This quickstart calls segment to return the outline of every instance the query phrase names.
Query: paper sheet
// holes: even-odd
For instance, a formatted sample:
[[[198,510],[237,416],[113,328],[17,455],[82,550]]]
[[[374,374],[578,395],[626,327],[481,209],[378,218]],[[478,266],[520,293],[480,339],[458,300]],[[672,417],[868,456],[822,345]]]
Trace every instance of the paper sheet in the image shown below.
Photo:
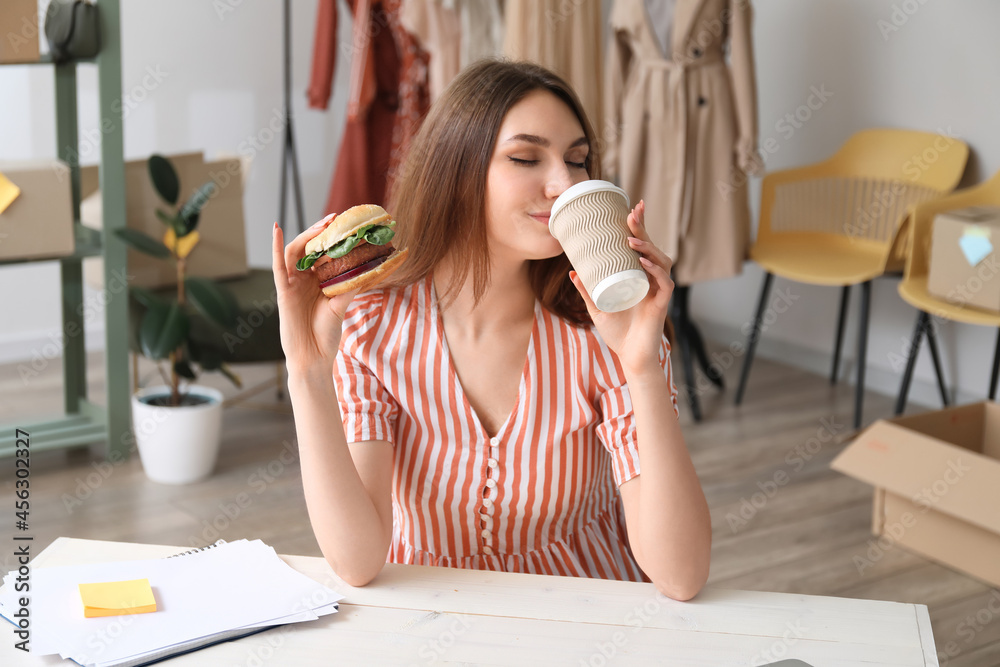
[[[206,551],[175,558],[44,568],[33,571],[33,615],[32,654],[41,655],[55,653],[83,664],[111,662],[239,628],[315,619],[325,613],[332,613],[341,595],[289,567],[271,548],[258,541],[243,541],[229,543]],[[80,612],[79,582],[119,581],[146,578],[155,593],[158,613],[85,619]],[[8,586],[0,604],[10,609],[13,586]]]

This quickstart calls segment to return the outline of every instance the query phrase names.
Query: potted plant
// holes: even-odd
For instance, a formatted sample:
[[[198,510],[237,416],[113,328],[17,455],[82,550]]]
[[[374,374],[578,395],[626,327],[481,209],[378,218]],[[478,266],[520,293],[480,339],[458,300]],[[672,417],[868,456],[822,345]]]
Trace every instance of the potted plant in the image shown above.
[[[208,279],[187,275],[187,260],[199,241],[198,223],[203,209],[215,191],[215,184],[210,181],[201,186],[183,204],[179,204],[181,185],[176,171],[168,159],[154,154],[148,161],[148,171],[155,190],[171,210],[156,209],[156,215],[166,228],[163,240],[158,240],[139,230],[127,228],[115,230],[116,235],[132,248],[158,259],[173,261],[176,267],[177,282],[175,298],[166,299],[150,290],[132,286],[130,293],[145,309],[138,331],[138,343],[143,355],[156,363],[165,384],[137,390],[132,399],[133,428],[144,470],[152,480],[164,483],[182,484],[200,480],[211,473],[217,457],[220,440],[222,394],[213,388],[193,384],[202,371],[220,371],[239,388],[241,381],[221,360],[221,351],[191,337],[192,318],[200,316],[216,326],[231,329],[238,319],[235,299],[221,286]]]

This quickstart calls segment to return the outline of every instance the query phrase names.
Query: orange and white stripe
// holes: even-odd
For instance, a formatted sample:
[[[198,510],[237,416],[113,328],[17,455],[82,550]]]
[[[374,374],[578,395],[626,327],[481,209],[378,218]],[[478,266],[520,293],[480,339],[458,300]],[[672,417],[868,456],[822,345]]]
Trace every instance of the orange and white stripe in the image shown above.
[[[490,438],[466,399],[451,361],[431,279],[401,289],[369,292],[356,298],[347,313],[335,372],[341,411],[348,442],[386,440],[395,448],[393,491],[394,531],[388,562],[642,581],[643,576],[627,546],[624,516],[616,487],[640,473],[632,404],[619,362],[593,328],[577,328],[536,304],[534,326],[521,380],[518,403],[495,437]],[[678,408],[669,360],[669,344],[663,339],[660,357],[672,394],[673,410]]]

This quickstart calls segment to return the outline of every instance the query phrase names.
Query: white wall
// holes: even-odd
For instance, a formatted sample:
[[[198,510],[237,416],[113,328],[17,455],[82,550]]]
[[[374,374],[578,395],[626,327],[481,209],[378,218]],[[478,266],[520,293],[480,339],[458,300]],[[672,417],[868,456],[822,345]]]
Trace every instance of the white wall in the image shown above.
[[[769,171],[826,158],[855,130],[875,125],[950,131],[970,144],[973,153],[963,186],[976,183],[1000,169],[1000,45],[1000,2],[983,0],[757,0],[755,29],[761,140],[774,137],[778,149],[765,157]],[[279,2],[176,0],[167,4],[123,0],[123,90],[146,98],[129,111],[124,131],[127,158],[200,149],[209,155],[238,152],[241,144],[258,135],[281,109],[281,11]],[[305,109],[304,93],[308,78],[316,0],[296,0],[293,21],[295,114],[308,220],[320,217],[339,143],[346,100],[346,61],[339,61],[334,96],[328,113]],[[0,283],[27,287],[0,291],[0,362],[28,358],[59,330],[57,265],[0,268]],[[44,67],[0,67],[0,160],[55,156],[51,69]],[[764,334],[758,352],[825,373],[832,346],[838,291],[778,281],[774,286],[800,297]],[[898,298],[894,280],[880,280],[874,290],[868,360],[870,385],[894,395],[898,387],[898,360],[912,331],[914,312]],[[760,285],[760,270],[749,263],[742,277],[696,286],[691,294],[695,314],[708,336],[725,343],[743,340],[738,330],[751,318]],[[279,137],[256,153],[245,197],[248,250],[251,265],[267,266],[270,225],[277,215],[281,143]],[[941,332],[947,373],[966,400],[985,395],[995,333],[982,328],[949,325]],[[86,66],[80,76],[81,134],[96,126],[96,74]],[[781,122],[808,100],[814,86],[833,94],[797,128]],[[919,363],[913,396],[933,404],[932,375],[926,350]],[[164,72],[163,82],[146,91],[142,82],[150,67]],[[844,353],[850,362],[855,338],[851,321]],[[756,210],[759,181],[752,181],[752,206]],[[349,20],[343,16],[340,38],[347,39]],[[852,320],[859,298],[852,299]],[[220,15],[219,6],[233,9]],[[89,337],[99,347],[99,336]]]

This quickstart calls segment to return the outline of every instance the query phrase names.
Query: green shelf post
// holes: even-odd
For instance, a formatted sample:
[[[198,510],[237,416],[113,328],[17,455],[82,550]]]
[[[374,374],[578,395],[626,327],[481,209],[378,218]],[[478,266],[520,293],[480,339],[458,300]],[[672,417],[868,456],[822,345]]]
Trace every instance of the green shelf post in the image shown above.
[[[74,257],[60,261],[62,293],[62,319],[64,394],[64,410],[68,415],[80,412],[81,401],[86,399],[87,392],[86,373],[86,356],[82,314],[83,294],[82,261]],[[76,67],[74,63],[66,63],[55,66],[56,141],[58,157],[69,165],[71,182],[74,221],[80,220],[80,180],[78,150],[78,133],[77,82]]]
[[[16,429],[21,428],[30,434],[32,451],[39,451],[87,445],[107,440],[106,457],[116,462],[130,456],[133,440],[130,428],[130,396],[128,346],[128,295],[126,246],[112,234],[115,229],[124,228],[126,219],[120,15],[120,0],[102,0],[98,3],[102,44],[97,58],[54,65],[50,57],[44,56],[34,63],[9,64],[51,66],[54,72],[57,155],[70,166],[76,251],[68,257],[41,259],[14,258],[0,262],[4,265],[56,260],[60,263],[64,391],[64,412],[60,415],[27,423],[19,422],[0,425],[0,456],[10,456],[16,452]],[[77,91],[77,68],[81,63],[96,64],[98,77],[99,129],[101,140],[100,174],[103,210],[103,233],[80,224],[80,187]],[[104,291],[99,299],[105,310],[105,336],[106,406],[95,405],[87,399],[85,326],[90,307],[84,300],[82,260],[94,256],[104,256]]]
[[[107,456],[113,460],[126,457],[131,452],[129,363],[128,356],[128,286],[120,283],[120,276],[127,274],[127,252],[125,244],[112,233],[126,227],[126,206],[123,123],[120,12],[119,0],[101,0],[99,4],[102,42],[97,61],[101,126],[101,165],[100,176],[103,212],[104,260],[104,290],[120,290],[106,297],[105,362],[107,398],[106,419],[108,438]]]

